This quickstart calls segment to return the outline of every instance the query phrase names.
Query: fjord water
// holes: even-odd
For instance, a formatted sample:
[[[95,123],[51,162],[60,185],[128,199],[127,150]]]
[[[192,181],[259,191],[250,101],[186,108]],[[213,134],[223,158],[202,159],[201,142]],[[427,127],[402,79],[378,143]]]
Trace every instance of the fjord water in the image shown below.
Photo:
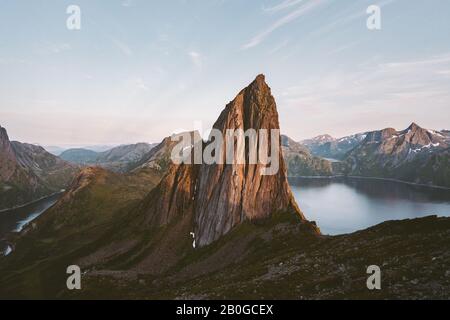
[[[55,203],[61,195],[60,193],[48,197],[21,207],[5,211],[0,212],[0,255],[7,250],[7,245],[5,242],[1,241],[8,232],[17,232],[21,231],[24,226],[36,218],[44,212]]]
[[[333,235],[354,232],[388,220],[396,220],[421,217],[429,215],[450,216],[450,190],[413,185],[391,181],[371,179],[347,178],[290,178],[289,182],[295,197],[307,219],[316,221],[323,234],[329,234]],[[61,195],[57,194],[22,207],[1,212],[0,211],[0,254],[7,250],[7,244],[1,240],[8,232],[20,231],[23,227],[41,214],[55,203]]]
[[[450,216],[450,189],[443,189],[407,184],[393,181],[361,178],[293,178],[289,180],[294,195],[301,209],[308,220],[316,221],[323,234],[333,235],[354,232],[380,223],[389,220],[398,220],[421,217],[429,215]]]

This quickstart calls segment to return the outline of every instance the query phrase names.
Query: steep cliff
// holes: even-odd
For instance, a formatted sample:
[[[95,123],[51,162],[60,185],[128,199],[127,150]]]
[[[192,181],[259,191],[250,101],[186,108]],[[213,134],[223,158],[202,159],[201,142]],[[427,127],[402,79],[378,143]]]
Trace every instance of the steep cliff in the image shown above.
[[[224,165],[216,164],[210,165],[202,163],[199,173],[195,203],[195,228],[196,240],[200,246],[208,244],[230,231],[236,225],[246,220],[255,220],[268,218],[273,214],[279,212],[290,212],[304,219],[292,195],[287,180],[286,168],[280,147],[272,158],[278,157],[279,169],[274,175],[261,175],[261,168],[266,166],[260,163],[256,164],[249,164],[247,160],[245,164]],[[219,129],[224,137],[227,129],[241,129],[245,131],[252,128],[258,131],[262,129],[270,130],[279,128],[278,114],[275,101],[263,75],[259,75],[249,86],[244,89],[227,105],[212,128]],[[235,141],[234,154],[237,158],[237,142]],[[247,144],[245,157],[248,161],[249,151]],[[268,143],[272,142],[269,136]],[[222,148],[223,154],[226,148]]]

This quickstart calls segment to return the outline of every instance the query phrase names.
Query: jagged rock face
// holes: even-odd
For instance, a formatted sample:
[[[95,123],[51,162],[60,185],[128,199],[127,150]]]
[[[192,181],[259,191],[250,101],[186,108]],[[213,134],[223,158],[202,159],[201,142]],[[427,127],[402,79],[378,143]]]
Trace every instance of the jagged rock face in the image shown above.
[[[277,175],[261,175],[262,164],[223,165],[217,164],[210,165],[206,164],[202,165],[199,173],[198,188],[195,199],[195,234],[197,242],[200,246],[211,243],[229,231],[236,225],[245,220],[255,220],[267,218],[272,214],[281,211],[292,211],[303,218],[291,193],[287,180],[285,166],[280,148],[277,154],[280,166]],[[257,130],[262,129],[279,129],[278,114],[275,102],[269,87],[265,82],[264,76],[260,75],[246,88],[239,93],[235,99],[228,104],[213,127],[221,131],[224,137],[226,129],[253,129]],[[235,144],[235,155],[237,149]],[[248,149],[245,154],[248,156]]]
[[[170,166],[166,175],[153,192],[147,197],[142,206],[146,211],[152,213],[146,217],[146,225],[152,227],[167,225],[173,220],[184,215],[192,214],[194,206],[194,199],[196,184],[198,166],[182,164]]]
[[[260,163],[251,165],[247,160],[245,164],[217,164],[177,165],[171,164],[166,175],[156,189],[148,196],[140,210],[146,212],[148,217],[145,226],[159,226],[168,224],[181,215],[191,214],[193,218],[193,229],[197,246],[203,246],[209,244],[228,232],[235,226],[247,220],[252,221],[268,218],[275,212],[290,212],[304,220],[303,216],[295,201],[288,184],[285,164],[280,147],[278,153],[270,157],[278,157],[279,169],[275,175],[262,175],[261,169],[266,166]],[[246,88],[241,91],[226,107],[212,128],[222,131],[224,137],[227,129],[241,129],[245,131],[249,129],[268,129],[270,143],[270,129],[279,129],[278,115],[275,102],[270,89],[265,82],[264,76],[260,75]],[[247,142],[245,156],[248,161],[249,151]],[[225,159],[226,147],[221,150],[223,159]],[[236,140],[234,153],[237,158]],[[204,143],[203,148],[207,147],[210,142]]]
[[[200,168],[195,199],[195,235],[197,243],[201,246],[212,242],[228,232],[235,226],[245,220],[254,220],[267,218],[273,213],[280,211],[292,211],[303,217],[291,193],[287,180],[285,166],[280,148],[277,155],[279,163],[278,173],[271,175],[261,175],[261,168],[265,165],[259,164],[226,164],[202,164]],[[227,129],[253,129],[257,130],[262,129],[279,129],[278,115],[275,102],[270,89],[265,82],[264,76],[260,75],[246,88],[241,91],[234,100],[229,103],[216,122],[213,127],[221,131],[224,137]],[[223,158],[226,151],[222,148]],[[245,155],[248,157],[248,148]],[[235,144],[235,156],[237,153]]]

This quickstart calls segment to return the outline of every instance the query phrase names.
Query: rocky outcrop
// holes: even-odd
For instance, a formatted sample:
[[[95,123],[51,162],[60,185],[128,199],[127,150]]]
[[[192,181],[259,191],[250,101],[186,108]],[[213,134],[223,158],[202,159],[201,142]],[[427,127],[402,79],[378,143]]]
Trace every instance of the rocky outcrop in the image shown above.
[[[281,150],[278,150],[277,158],[280,165],[277,173],[273,175],[261,175],[263,164],[211,165],[203,164],[200,169],[198,183],[198,192],[195,199],[195,229],[196,239],[199,245],[207,245],[229,231],[238,224],[246,220],[255,220],[268,218],[275,212],[291,212],[304,219],[291,193],[287,180],[286,168],[283,159]],[[278,115],[275,102],[270,89],[266,83],[263,75],[259,75],[250,85],[239,93],[234,100],[228,104],[213,127],[221,131],[224,137],[227,129],[256,129],[279,129]],[[237,152],[235,147],[235,155],[237,158]]]
[[[248,146],[246,146],[245,155],[245,164],[183,164],[179,165],[171,164],[167,174],[163,179],[158,187],[151,193],[146,201],[146,208],[140,208],[148,213],[147,225],[166,225],[181,215],[191,214],[195,239],[198,246],[204,246],[211,243],[227,233],[237,225],[245,221],[253,221],[264,220],[279,212],[288,212],[298,217],[299,221],[306,221],[294,199],[287,181],[286,167],[280,149],[270,157],[276,157],[279,164],[279,169],[275,175],[263,175],[261,169],[266,166],[259,162],[255,164],[250,164]],[[226,129],[241,129],[245,131],[249,129],[266,129],[269,133],[270,142],[270,129],[279,129],[278,115],[274,99],[263,75],[259,75],[251,84],[240,92],[224,109],[213,127],[221,132],[225,138]],[[226,146],[220,150],[220,156],[225,160]],[[235,139],[234,157],[238,157],[237,143]],[[213,142],[212,139],[204,143],[203,149]],[[312,232],[318,232],[311,224]]]

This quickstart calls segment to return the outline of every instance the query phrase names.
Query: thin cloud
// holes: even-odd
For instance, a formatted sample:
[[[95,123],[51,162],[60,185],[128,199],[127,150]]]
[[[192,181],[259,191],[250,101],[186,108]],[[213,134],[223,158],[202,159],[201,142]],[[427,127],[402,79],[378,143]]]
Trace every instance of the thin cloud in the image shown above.
[[[40,44],[37,49],[36,51],[38,54],[42,54],[46,55],[49,54],[59,54],[63,52],[68,51],[72,49],[72,46],[68,43],[47,43],[43,44]]]
[[[201,68],[203,64],[202,59],[202,58],[201,54],[195,51],[192,51],[188,52],[189,57],[190,57],[192,62],[197,68]]]
[[[353,11],[345,13],[335,20],[331,22],[312,32],[311,36],[319,37],[327,33],[331,32],[335,30],[340,26],[348,24],[360,19],[367,17],[366,6],[365,4],[360,8],[364,10],[357,9],[357,11]],[[381,8],[390,5],[398,0],[385,0],[374,4]],[[361,6],[358,2],[355,6]]]
[[[305,0],[285,0],[279,4],[271,7],[265,8],[263,8],[263,11],[270,12],[276,12],[290,7],[300,3],[304,1]]]
[[[67,43],[64,43],[60,44],[55,44],[51,45],[49,49],[54,53],[56,54],[60,53],[64,51],[67,51],[72,49],[71,45]]]
[[[289,43],[289,40],[284,40],[284,41],[275,46],[274,48],[269,51],[269,54],[272,55],[286,47]]]
[[[122,1],[121,5],[124,7],[131,7],[133,5],[133,1],[131,0],[126,0]]]
[[[150,90],[149,88],[143,79],[138,77],[138,78],[135,79],[135,83],[138,90],[139,89],[144,91],[148,91]]]
[[[317,0],[315,1],[309,1],[290,13],[284,16],[276,21],[266,29],[261,32],[254,37],[248,42],[241,47],[241,49],[245,50],[256,46],[260,44],[267,37],[273,32],[283,26],[301,17],[320,6],[327,1],[325,0]]]
[[[432,105],[436,108],[450,101],[450,95],[448,88],[450,84],[445,72],[449,70],[450,54],[435,55],[412,61],[397,62],[375,63],[365,67],[361,67],[355,70],[337,70],[301,81],[298,85],[286,88],[281,97],[283,102],[290,107],[314,108],[321,112],[325,112],[346,106],[345,110],[361,110],[366,107],[398,110],[402,108]]]
[[[110,38],[113,43],[124,55],[128,56],[132,56],[133,54],[133,52],[129,46],[125,43],[115,38],[111,37]]]
[[[426,59],[424,59],[409,61],[394,62],[383,64],[382,66],[390,68],[403,68],[407,67],[408,68],[413,67],[428,66],[438,64],[446,63],[450,63],[450,53],[448,53],[444,54],[436,55]]]

